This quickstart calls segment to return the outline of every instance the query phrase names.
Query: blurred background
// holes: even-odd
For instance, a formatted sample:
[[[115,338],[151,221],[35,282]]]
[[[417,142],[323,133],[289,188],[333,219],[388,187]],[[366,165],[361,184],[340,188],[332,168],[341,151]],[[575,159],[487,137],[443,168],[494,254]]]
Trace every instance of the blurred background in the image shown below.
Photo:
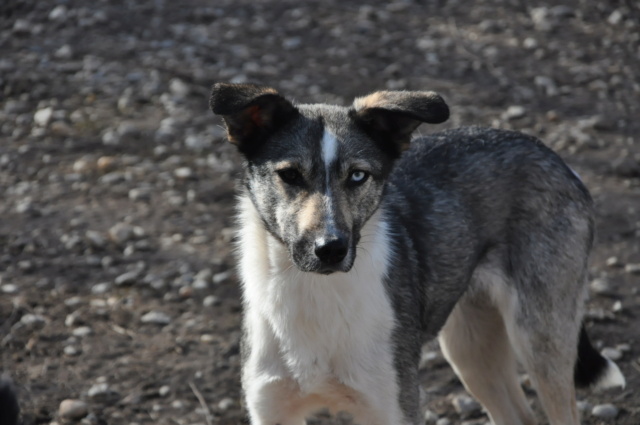
[[[592,258],[587,326],[598,347],[617,360],[628,380],[628,389],[601,394],[578,393],[584,424],[610,423],[632,425],[640,423],[640,293],[640,6],[636,0],[590,1],[458,0],[372,1],[212,0],[156,1],[2,0],[0,8],[0,351],[1,370],[17,383],[25,425],[79,422],[83,424],[245,424],[239,385],[240,300],[232,250],[234,189],[242,161],[225,139],[221,124],[208,109],[209,88],[216,81],[255,82],[272,86],[297,103],[328,102],[349,105],[354,97],[381,89],[437,90],[449,103],[453,115],[445,125],[421,127],[422,134],[454,126],[481,125],[515,129],[539,136],[577,170],[592,191],[598,210],[598,241]],[[425,346],[422,367],[426,423],[486,424],[489,419],[468,397],[433,343]],[[521,379],[532,401],[535,396],[525,375]],[[331,424],[325,413],[309,424]],[[332,423],[349,423],[343,416]]]

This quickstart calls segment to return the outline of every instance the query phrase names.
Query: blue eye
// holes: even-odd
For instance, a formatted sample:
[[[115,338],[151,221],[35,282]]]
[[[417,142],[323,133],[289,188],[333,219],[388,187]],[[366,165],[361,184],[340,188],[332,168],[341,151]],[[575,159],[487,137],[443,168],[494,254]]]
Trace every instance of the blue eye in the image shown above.
[[[366,172],[361,170],[355,170],[350,173],[349,178],[349,182],[356,185],[364,183],[368,178],[370,174]]]

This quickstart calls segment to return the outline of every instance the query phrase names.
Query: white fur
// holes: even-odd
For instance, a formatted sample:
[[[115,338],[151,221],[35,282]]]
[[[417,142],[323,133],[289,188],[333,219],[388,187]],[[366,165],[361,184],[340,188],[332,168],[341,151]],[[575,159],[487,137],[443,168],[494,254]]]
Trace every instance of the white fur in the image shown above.
[[[338,143],[337,139],[335,135],[329,131],[325,129],[322,140],[322,155],[323,161],[325,165],[325,169],[328,176],[328,171],[331,164],[336,160],[338,151]]]
[[[605,356],[608,364],[606,372],[593,386],[595,390],[602,390],[612,388],[620,387],[624,389],[626,385],[626,381],[622,373],[617,365],[612,361]]]
[[[389,256],[389,238],[386,224],[378,211],[362,231],[362,241],[352,270],[347,273],[335,273],[327,276],[301,272],[294,266],[285,247],[266,232],[252,202],[245,196],[240,199],[240,268],[245,304],[245,322],[250,353],[243,370],[243,379],[252,425],[303,425],[305,416],[322,407],[351,411],[358,423],[369,425],[397,425],[403,423],[398,400],[398,389],[392,354],[391,333],[395,323],[394,313],[383,284]]]
[[[322,151],[322,157],[325,168],[325,173],[326,191],[323,198],[325,205],[326,215],[325,219],[326,223],[325,224],[328,230],[333,231],[335,228],[335,219],[332,208],[334,200],[332,194],[330,180],[330,169],[333,163],[336,161],[338,153],[338,141],[335,135],[326,129],[325,129],[321,143]]]

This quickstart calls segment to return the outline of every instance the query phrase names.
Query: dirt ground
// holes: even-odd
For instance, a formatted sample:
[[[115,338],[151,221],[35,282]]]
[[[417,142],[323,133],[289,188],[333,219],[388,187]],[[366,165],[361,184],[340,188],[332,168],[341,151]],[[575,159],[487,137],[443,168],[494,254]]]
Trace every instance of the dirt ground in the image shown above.
[[[640,139],[640,5],[634,0],[566,0],[561,3],[517,0],[314,1],[294,0],[137,0],[2,0],[0,12],[0,369],[17,383],[24,425],[63,423],[57,409],[65,398],[81,401],[77,420],[84,424],[246,424],[239,386],[239,330],[241,307],[231,248],[235,181],[241,161],[207,106],[209,87],[216,81],[268,83],[299,102],[350,103],[354,97],[380,88],[437,90],[451,106],[452,116],[447,124],[420,128],[423,133],[449,127],[476,124],[521,130],[541,137],[576,169],[593,193],[598,210],[598,239],[591,263],[592,294],[585,321],[594,342],[614,356],[629,381],[626,389],[601,393],[579,392],[583,424],[640,424]],[[465,392],[433,344],[425,346],[423,377],[428,423],[485,424],[489,419],[477,408],[460,415],[451,402]],[[611,402],[619,411],[613,420],[592,414],[592,406]],[[322,414],[309,424],[348,423]],[[522,381],[538,413],[540,408],[524,376]]]

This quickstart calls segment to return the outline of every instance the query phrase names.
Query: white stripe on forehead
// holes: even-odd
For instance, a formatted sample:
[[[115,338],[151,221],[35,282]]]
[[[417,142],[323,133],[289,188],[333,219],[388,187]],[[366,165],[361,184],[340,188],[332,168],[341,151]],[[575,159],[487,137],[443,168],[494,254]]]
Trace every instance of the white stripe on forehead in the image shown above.
[[[326,171],[328,172],[329,167],[332,162],[334,162],[337,156],[338,146],[338,142],[336,136],[325,128],[322,140],[322,156]]]
[[[338,148],[338,141],[335,135],[325,128],[322,140],[322,159],[325,166],[325,172],[326,190],[324,199],[325,201],[325,207],[327,210],[326,222],[325,223],[328,229],[333,229],[335,222],[333,211],[333,201],[334,203],[333,195],[331,191],[330,174],[330,166],[337,160]]]

